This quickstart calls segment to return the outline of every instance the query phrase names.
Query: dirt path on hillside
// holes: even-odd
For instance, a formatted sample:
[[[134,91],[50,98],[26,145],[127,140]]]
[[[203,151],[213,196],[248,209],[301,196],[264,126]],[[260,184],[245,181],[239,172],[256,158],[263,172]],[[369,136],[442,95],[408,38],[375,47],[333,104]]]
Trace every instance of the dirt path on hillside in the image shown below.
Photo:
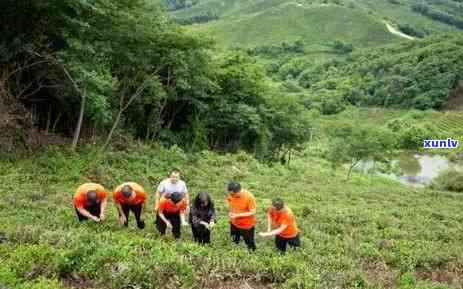
[[[409,40],[415,40],[415,38],[409,35],[405,34],[394,27],[388,23],[389,22],[384,21],[389,32],[400,37],[405,38]]]

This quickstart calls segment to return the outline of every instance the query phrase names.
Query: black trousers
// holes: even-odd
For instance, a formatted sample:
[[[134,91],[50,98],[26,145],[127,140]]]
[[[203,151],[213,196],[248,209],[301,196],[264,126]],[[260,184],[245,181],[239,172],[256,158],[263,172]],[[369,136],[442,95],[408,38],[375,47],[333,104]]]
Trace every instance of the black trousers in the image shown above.
[[[144,221],[141,220],[142,204],[136,205],[127,205],[121,204],[121,207],[124,215],[126,219],[124,226],[128,226],[129,217],[131,210],[135,216],[136,221],[138,229],[142,229],[146,226],[145,225]]]
[[[275,239],[275,244],[278,250],[279,250],[282,252],[286,252],[287,246],[288,245],[291,247],[295,248],[300,247],[300,243],[301,244],[299,235],[296,236],[292,238],[283,238],[279,236],[276,236]]]
[[[164,213],[164,215],[168,221],[172,224],[172,231],[174,238],[179,239],[181,235],[181,221],[180,214],[179,212],[177,213]],[[167,226],[165,222],[157,215],[156,220],[156,227],[157,229],[161,235],[165,235],[166,233]]]
[[[234,243],[239,244],[240,240],[241,236],[242,237],[249,250],[256,250],[255,237],[255,227],[253,227],[249,229],[244,229],[238,228],[232,224],[230,224],[230,233],[232,237],[232,239]]]
[[[101,212],[101,204],[96,204],[96,205],[89,207],[84,208],[92,215],[96,217],[100,218]],[[89,218],[81,214],[75,206],[76,213],[79,221],[80,222],[82,222],[89,219]]]
[[[210,244],[211,242],[211,237],[210,239],[211,234],[210,232],[205,226],[201,225],[191,225],[193,237],[195,241],[201,244]]]

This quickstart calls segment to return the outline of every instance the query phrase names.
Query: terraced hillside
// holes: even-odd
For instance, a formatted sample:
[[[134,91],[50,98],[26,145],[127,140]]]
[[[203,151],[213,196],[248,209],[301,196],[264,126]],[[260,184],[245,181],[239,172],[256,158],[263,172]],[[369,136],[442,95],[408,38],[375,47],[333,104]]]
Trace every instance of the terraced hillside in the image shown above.
[[[432,150],[433,153],[443,154],[459,152],[463,152],[463,113],[451,111],[441,112],[428,110],[427,111],[396,109],[372,108],[359,108],[351,107],[340,113],[335,115],[322,117],[320,129],[318,133],[323,137],[325,132],[337,124],[342,123],[350,123],[354,124],[366,122],[376,126],[388,125],[395,120],[399,120],[407,125],[419,128],[423,130],[426,136],[435,139],[443,139],[450,138],[459,140],[460,144],[456,151],[443,149],[439,150]]]
[[[448,134],[448,137],[451,137],[460,141],[459,151],[463,151],[463,145],[460,144],[463,142],[463,114],[458,112],[447,112],[436,121],[433,121],[434,126],[441,132]]]

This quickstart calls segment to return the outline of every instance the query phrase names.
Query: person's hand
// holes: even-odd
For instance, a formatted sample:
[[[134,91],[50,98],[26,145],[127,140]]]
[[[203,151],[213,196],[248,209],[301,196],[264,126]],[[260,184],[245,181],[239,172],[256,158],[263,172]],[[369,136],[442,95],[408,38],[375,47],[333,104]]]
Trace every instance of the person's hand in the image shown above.
[[[100,218],[96,217],[91,218],[96,222],[100,222],[101,221]]]
[[[233,213],[229,213],[229,217],[232,219],[234,219],[238,217],[238,214]]]
[[[126,217],[124,215],[120,215],[119,218],[120,225],[121,224],[125,224],[126,220]]]
[[[183,226],[188,226],[189,225],[186,221],[182,221],[181,224]]]
[[[213,221],[211,221],[208,226],[210,230],[215,226],[215,222]]]
[[[172,227],[172,224],[169,222],[166,223],[167,228],[172,229],[173,225]]]
[[[103,221],[107,218],[106,217],[105,213],[102,213],[100,216],[100,220]]]

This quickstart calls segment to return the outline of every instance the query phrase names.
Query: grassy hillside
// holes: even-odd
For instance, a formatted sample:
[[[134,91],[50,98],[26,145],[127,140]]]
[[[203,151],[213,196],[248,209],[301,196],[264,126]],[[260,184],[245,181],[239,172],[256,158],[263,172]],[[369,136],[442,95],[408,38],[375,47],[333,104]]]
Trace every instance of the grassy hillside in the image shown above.
[[[311,157],[299,157],[288,167],[262,165],[245,154],[219,156],[208,152],[188,156],[177,148],[165,149],[157,147],[129,146],[125,151],[111,152],[100,155],[93,149],[85,149],[79,153],[70,153],[52,149],[28,158],[1,157],[2,171],[0,178],[5,193],[0,201],[0,285],[15,289],[84,288],[234,288],[250,286],[254,288],[372,288],[434,289],[459,288],[463,285],[461,271],[463,264],[462,213],[463,197],[458,194],[426,190],[416,190],[383,179],[356,174],[350,182],[344,182],[344,170],[333,174],[328,163],[320,159]],[[192,194],[202,190],[210,191],[217,203],[220,220],[213,234],[214,244],[210,249],[192,244],[189,230],[184,230],[182,243],[176,244],[170,237],[160,238],[154,230],[153,215],[147,211],[148,227],[143,231],[138,231],[133,224],[126,230],[117,225],[114,204],[109,204],[109,219],[103,224],[78,224],[71,203],[72,194],[78,184],[93,179],[111,188],[124,181],[131,180],[139,182],[151,192],[172,165],[183,169]],[[238,180],[256,195],[258,202],[259,231],[265,229],[264,212],[271,198],[281,195],[295,211],[301,229],[303,246],[300,251],[282,256],[274,252],[272,240],[258,239],[258,251],[250,255],[243,246],[237,247],[230,244],[224,199],[224,186],[231,177]],[[154,204],[150,199],[148,209]]]
[[[385,25],[361,11],[333,5],[306,7],[293,3],[286,3],[281,5],[255,13],[236,18],[227,18],[194,28],[210,33],[219,43],[229,47],[238,46],[253,46],[268,45],[283,42],[289,42],[301,39],[308,43],[320,43],[337,39],[347,42],[369,46],[396,40],[396,38],[387,31]]]
[[[260,0],[256,1],[242,0],[203,0],[188,8],[178,10],[172,13],[173,18],[185,19],[208,13],[215,15],[220,19],[204,24],[194,25],[193,29],[204,31],[217,39],[220,44],[226,47],[242,46],[246,47],[272,44],[299,39],[304,39],[310,43],[320,41],[339,39],[353,43],[357,47],[361,48],[373,45],[384,44],[397,39],[397,36],[390,35],[382,21],[386,21],[398,27],[406,27],[423,35],[432,33],[451,32],[458,33],[458,29],[450,25],[435,20],[413,11],[412,6],[421,2],[413,0],[399,1],[389,1],[367,0],[354,1],[282,0]],[[450,1],[428,1],[429,7],[447,13],[460,17],[463,10],[460,3]]]
[[[425,31],[438,33],[445,32],[459,32],[459,30],[451,26],[428,18],[413,11],[411,5],[418,3],[422,3],[424,1],[414,0],[390,1],[366,0],[355,1],[357,5],[372,12],[372,13],[378,17],[383,18],[394,24],[408,24],[420,30]],[[457,1],[447,0],[449,1],[425,1],[428,2],[440,2],[440,9],[449,9],[454,2],[456,4]]]
[[[401,120],[425,131],[428,136],[433,139],[442,139],[453,138],[463,142],[463,114],[459,112],[447,111],[443,113],[431,110],[426,111],[398,109],[370,108],[362,108],[350,107],[344,111],[335,115],[325,116],[321,117],[320,124],[320,134],[338,123],[350,123],[354,124],[367,121],[369,123],[379,127],[391,123],[396,120]],[[425,150],[426,153],[449,154],[455,154],[463,152],[463,145],[461,145],[455,150]]]

